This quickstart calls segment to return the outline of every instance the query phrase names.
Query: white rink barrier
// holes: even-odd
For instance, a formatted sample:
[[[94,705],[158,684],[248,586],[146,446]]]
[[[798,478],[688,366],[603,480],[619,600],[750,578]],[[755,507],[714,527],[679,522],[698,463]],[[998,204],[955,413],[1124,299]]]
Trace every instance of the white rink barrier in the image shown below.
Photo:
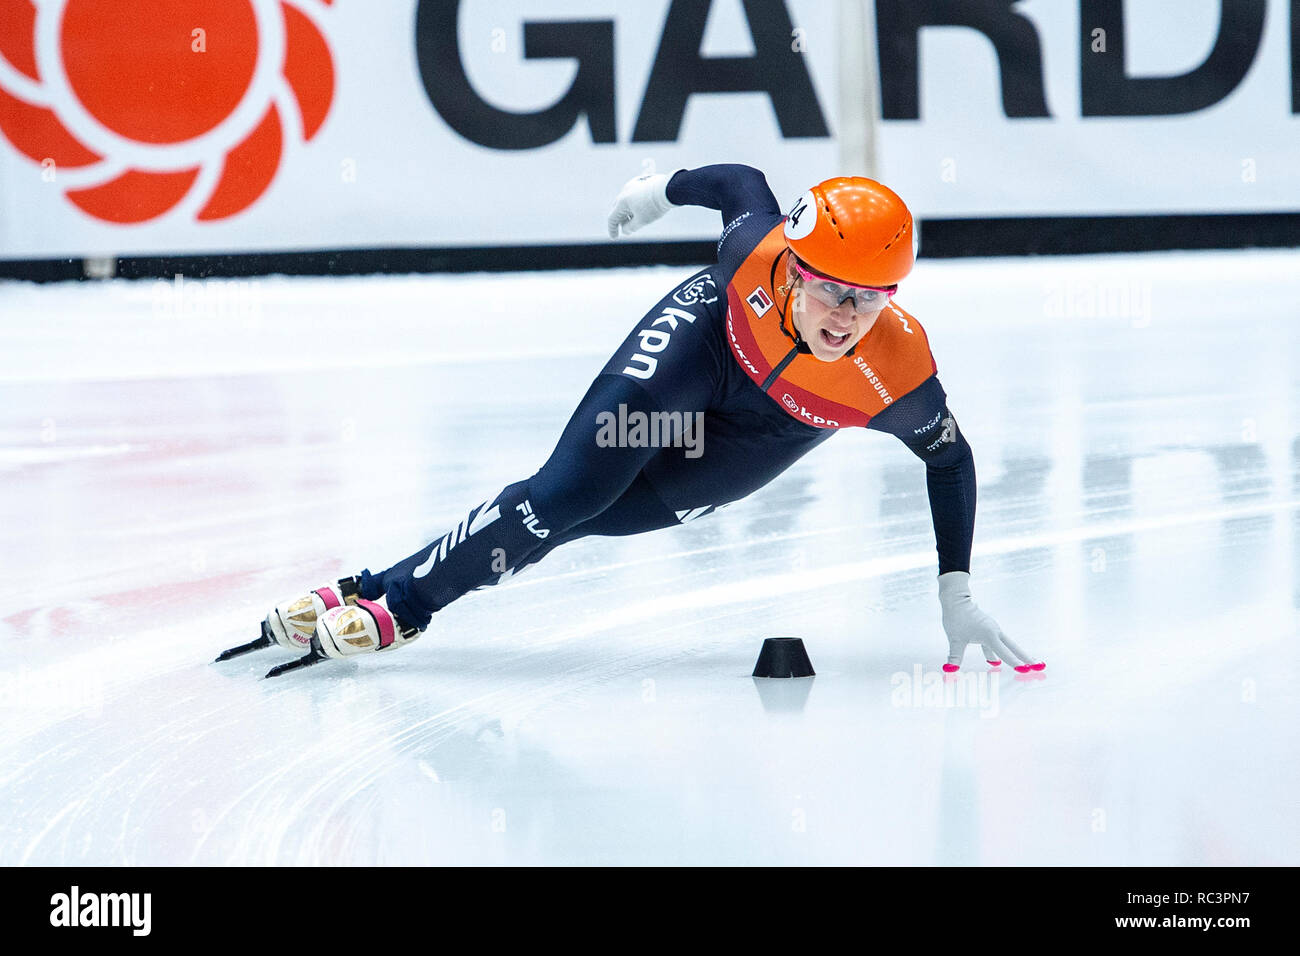
[[[899,190],[922,220],[1293,212],[1300,192],[1300,37],[1300,0],[1069,0],[1023,3],[994,0],[518,0],[226,0],[184,0],[162,12],[144,0],[98,5],[70,0],[12,0],[0,48],[0,260],[310,253],[323,250],[504,250],[512,268],[530,266],[529,250],[587,250],[610,243],[603,231],[608,204],[623,182],[636,173],[732,160],[762,167],[782,202],[821,178],[845,172],[875,175]],[[690,208],[660,222],[629,255],[654,260],[656,245],[716,239],[717,214]],[[127,53],[148,36],[150,58]],[[1218,223],[1227,243],[1238,224]]]
[[[880,173],[924,217],[947,217],[1277,212],[1300,210],[1300,27],[1300,3],[1295,0],[1060,0],[1017,4],[987,0],[875,0],[881,108],[876,154]]]

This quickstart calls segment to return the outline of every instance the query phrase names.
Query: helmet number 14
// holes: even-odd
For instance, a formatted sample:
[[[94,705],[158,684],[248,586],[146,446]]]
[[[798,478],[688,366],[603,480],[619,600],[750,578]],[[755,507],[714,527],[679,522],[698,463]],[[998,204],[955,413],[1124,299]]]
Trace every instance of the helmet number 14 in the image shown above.
[[[788,218],[793,225],[797,227],[801,216],[808,208],[805,200],[802,196],[796,203],[794,207],[789,213]]]

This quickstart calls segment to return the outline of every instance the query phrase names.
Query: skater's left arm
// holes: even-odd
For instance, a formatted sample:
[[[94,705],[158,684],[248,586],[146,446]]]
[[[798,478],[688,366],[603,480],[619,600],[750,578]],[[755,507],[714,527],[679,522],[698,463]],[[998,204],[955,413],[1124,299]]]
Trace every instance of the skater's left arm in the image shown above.
[[[721,211],[725,239],[738,222],[753,215],[764,235],[781,218],[779,206],[762,172],[756,168],[739,164],[714,164],[693,169],[680,169],[670,174],[646,173],[627,182],[616,198],[607,220],[609,238],[618,238],[620,231],[627,236],[655,221],[675,206],[694,205]]]
[[[928,493],[939,561],[939,597],[950,650],[945,670],[958,670],[967,645],[979,642],[989,663],[1009,660],[1018,670],[1043,668],[1039,662],[1005,636],[994,619],[975,605],[970,596],[969,574],[976,506],[976,476],[972,451],[946,403],[946,394],[936,376],[932,376],[920,386],[898,399],[873,419],[868,427],[895,435],[926,463]]]

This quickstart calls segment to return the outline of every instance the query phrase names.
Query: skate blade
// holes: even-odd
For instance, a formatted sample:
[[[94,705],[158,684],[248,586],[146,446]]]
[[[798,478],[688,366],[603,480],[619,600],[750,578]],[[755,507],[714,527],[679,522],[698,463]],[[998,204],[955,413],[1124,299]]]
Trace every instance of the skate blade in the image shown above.
[[[311,652],[293,661],[273,667],[264,677],[268,678],[277,677],[294,670],[310,666],[329,658],[314,648]]]
[[[262,648],[275,644],[273,637],[268,632],[268,628],[265,619],[261,625],[262,633],[261,637],[245,644],[228,649],[220,653],[214,662],[222,662]]]

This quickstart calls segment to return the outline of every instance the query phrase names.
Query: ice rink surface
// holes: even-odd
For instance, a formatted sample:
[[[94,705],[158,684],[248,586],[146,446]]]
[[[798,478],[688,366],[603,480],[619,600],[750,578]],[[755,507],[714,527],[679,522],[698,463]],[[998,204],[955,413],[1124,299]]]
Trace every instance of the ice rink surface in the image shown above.
[[[1039,675],[992,674],[972,647],[960,677],[947,683],[923,465],[893,438],[860,430],[836,436],[753,497],[694,523],[637,538],[581,540],[500,588],[473,593],[442,611],[413,647],[262,680],[288,654],[273,648],[216,666],[217,651],[253,638],[268,607],[365,565],[378,570],[436,538],[475,504],[539,466],[592,377],[643,311],[691,270],[170,283],[0,284],[0,707],[0,864],[1300,864],[1297,611],[1300,589],[1300,253],[1237,252],[1029,260],[922,261],[898,298],[926,326],[951,406],[974,451],[981,486],[971,581],[975,600],[1048,667]],[[764,636],[802,636],[818,676],[788,683],[749,677]]]

